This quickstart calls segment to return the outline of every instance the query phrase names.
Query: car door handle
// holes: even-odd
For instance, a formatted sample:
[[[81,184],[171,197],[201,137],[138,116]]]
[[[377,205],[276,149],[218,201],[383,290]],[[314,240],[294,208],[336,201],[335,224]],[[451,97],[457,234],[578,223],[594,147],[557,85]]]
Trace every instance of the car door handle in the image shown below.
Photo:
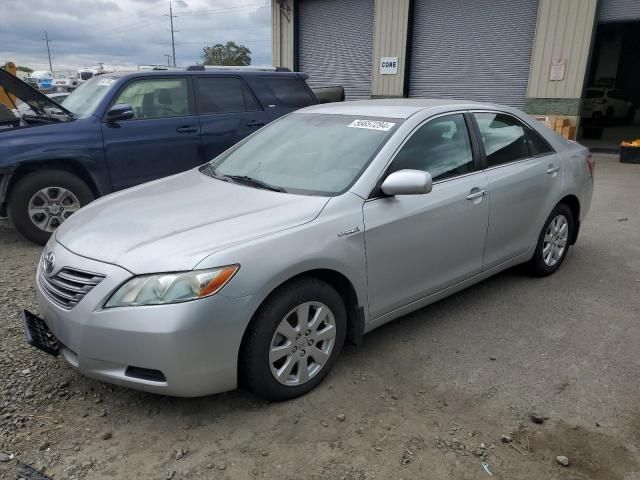
[[[198,128],[194,126],[183,126],[176,128],[176,132],[181,133],[194,133],[198,131]]]
[[[559,171],[560,170],[560,166],[557,166],[557,167],[552,164],[551,163],[546,171],[547,174],[551,175]]]
[[[488,191],[484,189],[480,190],[476,189],[472,189],[472,190],[466,197],[467,200],[473,200],[486,196],[487,192]]]
[[[265,123],[264,121],[254,120],[249,120],[246,125],[252,127],[260,127],[265,125]]]

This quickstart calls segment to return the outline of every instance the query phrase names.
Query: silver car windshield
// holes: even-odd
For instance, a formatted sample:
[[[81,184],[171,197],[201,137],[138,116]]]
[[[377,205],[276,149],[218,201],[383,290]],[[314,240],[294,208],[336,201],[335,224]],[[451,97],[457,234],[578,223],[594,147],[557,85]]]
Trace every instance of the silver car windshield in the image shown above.
[[[69,95],[65,100],[64,104],[65,108],[81,118],[87,117],[93,114],[98,105],[109,91],[116,79],[107,77],[97,76],[82,84]]]
[[[299,194],[336,195],[348,189],[366,168],[373,157],[401,123],[401,119],[309,113],[294,113],[267,126],[248,139],[211,162],[209,170],[203,171],[223,180],[235,181],[259,188],[265,188]]]

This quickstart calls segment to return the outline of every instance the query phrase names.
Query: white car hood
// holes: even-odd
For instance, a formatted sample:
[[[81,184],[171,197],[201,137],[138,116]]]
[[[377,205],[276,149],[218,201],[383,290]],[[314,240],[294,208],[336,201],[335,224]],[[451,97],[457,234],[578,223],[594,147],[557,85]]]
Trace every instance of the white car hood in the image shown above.
[[[184,173],[138,186],[100,199],[81,209],[62,224],[56,231],[56,240],[71,252],[89,258],[118,265],[136,274],[171,271],[189,270],[207,256],[230,246],[306,223],[317,217],[328,201],[328,197],[294,195],[254,188],[214,179],[194,169]]]

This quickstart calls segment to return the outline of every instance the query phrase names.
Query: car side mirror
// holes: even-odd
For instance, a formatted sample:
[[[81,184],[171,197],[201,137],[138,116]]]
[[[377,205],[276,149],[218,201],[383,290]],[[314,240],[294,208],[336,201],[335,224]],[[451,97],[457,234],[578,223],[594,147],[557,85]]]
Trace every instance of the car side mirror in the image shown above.
[[[122,120],[126,120],[134,118],[135,114],[132,107],[128,104],[116,104],[111,107],[106,114],[106,118],[107,122],[116,122]]]
[[[384,181],[381,186],[381,190],[387,195],[391,196],[398,195],[412,195],[425,194],[431,192],[432,188],[432,177],[428,172],[417,170],[403,169],[390,174]]]

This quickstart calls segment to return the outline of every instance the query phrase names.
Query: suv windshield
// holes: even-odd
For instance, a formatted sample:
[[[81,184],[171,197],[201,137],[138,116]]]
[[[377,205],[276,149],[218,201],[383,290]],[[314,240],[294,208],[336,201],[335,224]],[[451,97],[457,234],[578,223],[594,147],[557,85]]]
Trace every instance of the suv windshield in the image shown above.
[[[273,123],[211,162],[210,172],[216,177],[254,186],[275,189],[293,193],[331,195],[343,192],[357,179],[379,149],[401,123],[400,119],[392,119],[328,114],[294,113]]]
[[[588,89],[585,93],[585,98],[588,99],[600,98],[603,96],[604,92],[603,90],[592,89]]]
[[[64,106],[65,108],[81,118],[87,117],[93,114],[97,106],[102,100],[111,88],[116,79],[105,77],[95,77],[80,85],[65,99]]]

